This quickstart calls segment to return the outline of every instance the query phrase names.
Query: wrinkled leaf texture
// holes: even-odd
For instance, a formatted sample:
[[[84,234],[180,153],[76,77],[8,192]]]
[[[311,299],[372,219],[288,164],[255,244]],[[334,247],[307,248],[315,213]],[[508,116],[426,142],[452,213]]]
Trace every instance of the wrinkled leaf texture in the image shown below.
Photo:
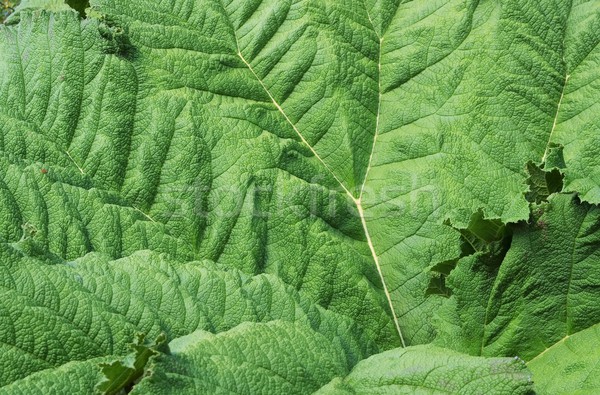
[[[596,0],[410,0],[181,0],[157,1],[92,0],[85,18],[59,1],[26,1],[0,30],[0,352],[0,393],[83,393],[124,390],[134,393],[531,393],[594,393],[600,389],[597,351],[600,297],[600,171],[598,105],[600,49],[600,3]],[[464,247],[474,217],[479,220],[476,234],[501,236],[503,241],[482,239],[468,252]],[[562,190],[544,184],[544,170],[562,173]],[[444,289],[443,295],[427,293],[431,280]],[[141,346],[136,339],[162,339],[165,343]]]

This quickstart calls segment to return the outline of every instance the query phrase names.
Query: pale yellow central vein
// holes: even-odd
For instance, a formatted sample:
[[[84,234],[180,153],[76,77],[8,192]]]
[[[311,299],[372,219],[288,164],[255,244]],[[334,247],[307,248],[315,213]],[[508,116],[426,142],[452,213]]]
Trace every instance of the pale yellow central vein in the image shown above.
[[[65,152],[69,158],[75,165],[77,167],[81,174],[85,174],[83,169],[81,168],[68,151],[65,151]]]
[[[366,184],[368,174],[371,168],[376,144],[379,132],[380,124],[380,117],[382,97],[381,80],[381,53],[383,42],[383,38],[376,34],[379,41],[379,45],[377,67],[377,74],[378,92],[377,107],[375,125],[375,129],[368,164],[360,190],[359,197],[360,200],[363,194],[364,188]],[[367,16],[372,26],[375,32],[375,26],[369,12],[367,11]]]
[[[360,200],[355,200],[355,201],[359,214],[362,224],[372,256],[374,261],[383,286],[384,292],[390,308],[395,326],[401,341],[403,347],[406,347],[406,343],[405,343],[399,323],[397,315],[396,315],[390,293],[385,281],[384,277],[379,260],[369,233],[362,206]]]
[[[378,39],[377,81],[378,85],[378,91],[377,108],[373,140],[367,168],[365,172],[358,199],[355,199],[361,221],[373,259],[375,263],[384,291],[387,300],[391,311],[395,326],[401,341],[403,347],[407,347],[405,343],[389,290],[386,283],[377,252],[375,250],[366,221],[362,205],[362,199],[369,172],[371,168],[380,127],[380,120],[382,96],[381,77],[381,61],[382,49],[384,38],[376,33],[375,25],[367,8],[367,16]]]
[[[537,359],[543,356],[544,354],[553,349],[562,343],[564,343],[568,338],[569,340],[570,335],[566,335],[565,337],[555,343],[551,346],[547,348],[539,354],[527,362],[528,365]]]
[[[375,150],[375,147],[379,133],[380,125],[380,117],[382,96],[381,89],[381,81],[380,77],[381,73],[381,47],[383,43],[383,38],[379,38],[379,54],[377,68],[378,66],[378,98],[376,118],[374,135],[368,164],[361,187],[360,191],[359,198],[363,198],[362,197],[368,174],[372,166],[372,162]]]
[[[400,338],[403,347],[406,346],[394,308],[390,293],[385,281],[379,259],[374,247],[366,222],[363,208],[361,203],[362,193],[373,155],[373,149],[371,152],[369,163],[360,192],[360,196],[356,198],[310,144],[305,138],[288,116],[283,109],[270,92],[268,88],[254,70],[250,63],[246,60],[240,50],[238,44],[237,54],[259,83],[277,109],[296,133],[300,139],[309,149],[315,157],[326,168],[357,207],[358,212],[367,241],[368,246],[383,286],[384,293],[388,302],[396,329]],[[378,110],[374,140],[376,140],[378,132],[379,116],[379,103]],[[381,98],[381,94],[379,94],[379,102]],[[379,40],[381,45],[382,39]]]
[[[350,198],[353,200],[356,200],[352,194],[349,190],[331,169],[318,154],[315,150],[304,137],[300,132],[296,126],[290,119],[279,104],[272,95],[262,80],[256,73],[250,63],[246,61],[242,54],[238,50],[238,55],[243,62],[248,68],[257,80],[267,94],[271,100],[273,104],[282,115],[288,123],[293,129],[299,137],[304,144],[308,147],[313,154],[323,165],[331,174]]]
[[[145,217],[148,219],[152,222],[156,222],[151,216],[147,214],[143,211],[138,208],[139,207],[133,206],[132,207],[132,208],[140,213]]]
[[[560,97],[558,103],[556,113],[553,122],[553,124],[544,153],[542,158],[542,162],[545,162],[547,158],[552,140],[553,134],[557,126],[560,110],[567,84],[570,75],[567,73],[565,76],[564,82]]]

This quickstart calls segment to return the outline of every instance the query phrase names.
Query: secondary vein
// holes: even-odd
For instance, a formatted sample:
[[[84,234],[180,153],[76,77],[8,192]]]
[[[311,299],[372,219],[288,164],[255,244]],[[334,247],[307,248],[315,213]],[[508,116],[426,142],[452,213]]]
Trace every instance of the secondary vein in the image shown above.
[[[565,91],[570,75],[566,73],[560,97],[558,103],[557,108],[553,122],[553,125],[549,135],[547,144],[542,158],[542,162],[546,161],[549,151],[552,139],[552,136],[557,126],[560,109],[564,96]]]
[[[355,200],[354,196],[344,184],[332,170],[324,161],[307,141],[287,115],[283,109],[275,99],[270,92],[266,86],[256,73],[250,64],[243,56],[238,49],[238,55],[243,62],[248,68],[257,80],[269,97],[274,105],[290,125],[299,137],[304,144],[310,149],[313,154],[324,166],[331,174],[348,196],[353,200]]]
[[[367,178],[371,167],[377,139],[379,132],[380,114],[382,97],[381,80],[381,51],[383,43],[383,37],[381,37],[375,32],[375,33],[378,38],[379,42],[377,68],[378,96],[376,118],[374,135],[370,154],[367,168],[364,175],[363,182],[360,189],[359,195],[359,199],[361,199],[363,194],[364,188],[366,184]],[[369,12],[367,11],[367,16],[372,27],[374,31],[375,31],[375,28]]]

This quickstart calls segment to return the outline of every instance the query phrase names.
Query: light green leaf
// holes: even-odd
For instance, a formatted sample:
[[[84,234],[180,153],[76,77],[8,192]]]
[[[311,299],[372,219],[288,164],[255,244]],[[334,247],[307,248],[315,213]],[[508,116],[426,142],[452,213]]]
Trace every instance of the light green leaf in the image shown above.
[[[474,357],[431,346],[415,346],[410,348],[390,350],[361,361],[346,378],[337,378],[317,393],[321,395],[332,394],[454,394],[532,394],[532,381],[523,361],[516,358],[494,358]]]
[[[228,330],[243,322],[265,322],[281,320],[302,324],[319,333],[345,351],[339,355],[350,367],[366,356],[379,351],[374,341],[379,335],[366,333],[350,319],[315,306],[279,280],[268,275],[260,275],[250,278],[234,270],[226,271],[209,262],[193,262],[179,264],[155,253],[139,252],[130,257],[112,262],[99,254],[90,254],[77,261],[56,263],[49,265],[38,259],[28,258],[0,244],[2,264],[0,268],[0,306],[4,318],[0,322],[0,347],[3,357],[0,361],[0,385],[5,385],[40,370],[59,366],[73,360],[84,360],[107,355],[124,355],[130,352],[129,343],[133,342],[138,332],[146,333],[149,338],[155,338],[164,332],[170,340],[200,329],[216,333]]]
[[[348,371],[346,361],[340,357],[343,353],[343,349],[322,336],[302,326],[279,321],[275,321],[265,324],[243,324],[227,332],[216,335],[205,332],[195,332],[183,338],[176,339],[168,345],[172,354],[157,356],[151,375],[135,386],[131,394],[162,394],[166,393],[189,394],[253,394],[258,393],[281,394],[299,394],[312,393],[337,375],[345,375]]]
[[[32,374],[23,379],[15,381],[7,385],[0,388],[0,394],[5,395],[45,395],[51,393],[62,394],[60,393],[81,394],[92,394],[97,383],[102,380],[102,373],[99,367],[101,363],[112,363],[115,357],[100,357],[84,361],[77,361],[69,362],[57,368],[52,368],[40,371]]]
[[[352,316],[364,316],[338,290],[364,281],[352,294],[370,295],[371,304],[389,305],[410,343],[432,340],[432,327],[420,319],[440,304],[436,298],[425,298],[429,266],[458,257],[459,234],[442,223],[447,217],[459,226],[481,209],[485,217],[515,222],[528,216],[524,164],[542,154],[552,123],[552,113],[560,94],[562,37],[567,25],[568,5],[554,6],[543,12],[532,2],[509,1],[501,7],[469,0],[373,4],[353,2],[342,7],[328,2],[307,8],[303,3],[234,1],[227,4],[206,0],[196,8],[189,3],[94,1],[94,17],[80,22],[66,15],[28,14],[16,30],[6,30],[3,51],[16,61],[4,64],[2,107],[6,118],[4,152],[14,152],[25,164],[70,169],[99,191],[112,194],[120,207],[103,207],[97,223],[77,230],[66,224],[70,234],[86,231],[89,248],[97,249],[96,233],[112,237],[99,247],[117,257],[139,250],[140,240],[150,248],[215,260],[253,273],[264,271],[278,275],[288,284],[306,289],[316,302]],[[514,38],[521,30],[549,49],[541,55],[533,45]],[[371,282],[385,287],[383,294],[370,290]],[[74,218],[90,204],[67,211]],[[527,72],[532,66],[544,70],[533,77]],[[67,239],[64,244],[82,246],[82,240]],[[512,89],[507,86],[527,86],[528,94]],[[36,48],[33,58],[18,48]],[[527,134],[520,133],[523,123],[529,124]],[[515,58],[500,55],[505,51],[514,52]],[[524,114],[524,119],[509,116],[515,112]],[[156,243],[145,242],[150,233]],[[559,23],[545,25],[553,17]],[[520,62],[527,57],[533,66]],[[494,70],[482,76],[479,70]]]
[[[134,350],[121,358],[112,356],[94,358],[83,361],[77,361],[69,362],[56,368],[51,368],[37,372],[0,388],[0,394],[5,395],[21,394],[26,395],[42,395],[50,393],[60,394],[64,393],[85,394],[116,394],[126,390],[130,390],[134,383],[146,370],[149,359],[158,353],[158,349],[164,351],[164,344],[157,344],[165,341],[164,336],[157,338],[156,342],[144,341],[143,335],[139,334],[130,346]]]
[[[65,0],[21,0],[19,4],[15,9],[15,12],[18,12],[22,10],[33,9],[42,9],[56,12],[70,10],[69,4],[66,4]]]
[[[600,234],[597,229],[600,222],[600,209],[584,203],[580,203],[571,195],[554,195],[548,203],[537,208],[543,214],[534,216],[532,225],[515,231],[511,247],[500,269],[490,296],[486,311],[482,347],[484,355],[517,355],[528,360],[564,337],[596,324],[600,315],[599,293],[600,287]]]
[[[9,26],[0,26],[0,288],[5,295],[0,313],[0,347],[9,357],[0,361],[1,386],[44,369],[58,369],[73,360],[87,361],[104,356],[122,357],[138,331],[152,338],[164,331],[170,341],[200,330],[219,334],[236,328],[253,336],[270,325],[242,324],[283,321],[284,333],[317,333],[306,357],[319,359],[322,339],[332,342],[331,368],[323,374],[308,366],[310,390],[344,371],[336,364],[342,359],[346,370],[376,351],[434,341],[475,354],[532,357],[562,338],[597,323],[595,207],[572,202],[529,170],[561,167],[566,189],[589,203],[600,203],[594,101],[600,9],[594,1],[508,0],[500,2],[471,0],[349,0],[342,2],[319,0],[93,0],[85,20],[71,10],[48,12],[54,1],[31,1]],[[431,293],[432,270],[448,270],[458,262],[448,281],[455,291],[450,300]],[[536,224],[523,225],[531,217],[528,199],[549,200],[547,214],[534,214]],[[466,258],[461,247],[467,238],[475,254]],[[432,281],[447,298],[443,276]],[[513,226],[516,234],[507,253],[509,229]],[[198,366],[176,366],[197,373]],[[438,311],[442,325],[430,318]]]
[[[587,329],[565,337],[544,351],[528,362],[528,366],[536,377],[535,389],[540,394],[551,394],[555,395],[564,394],[592,394],[600,392],[600,375],[599,369],[600,355],[598,351],[598,345],[600,341],[600,323]]]

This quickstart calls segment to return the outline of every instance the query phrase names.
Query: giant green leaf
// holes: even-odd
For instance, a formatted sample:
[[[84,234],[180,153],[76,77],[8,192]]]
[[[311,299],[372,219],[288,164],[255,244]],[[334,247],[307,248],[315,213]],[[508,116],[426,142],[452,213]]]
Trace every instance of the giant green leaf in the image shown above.
[[[43,247],[65,259],[73,259],[91,251],[100,251],[117,258],[148,248],[185,260],[207,258],[251,273],[269,272],[311,295],[312,300],[373,327],[386,326],[388,309],[359,219],[353,215],[347,198],[328,189],[326,178],[317,183],[318,165],[297,153],[305,149],[270,105],[245,98],[264,95],[259,84],[249,78],[236,99],[230,80],[240,81],[244,69],[231,67],[214,63],[218,95],[197,89],[176,89],[169,85],[165,67],[170,58],[139,45],[134,54],[124,54],[118,51],[132,50],[123,37],[122,29],[106,19],[79,21],[74,13],[22,12],[20,25],[4,28],[2,46],[11,56],[5,58],[0,101],[3,117],[1,197],[8,203],[1,209],[4,240],[16,242],[24,235],[21,228],[26,223],[37,229],[36,236]],[[206,54],[189,50],[190,63],[199,62]],[[398,335],[391,335],[381,343],[399,344]],[[34,56],[19,53],[20,48],[36,48]],[[206,72],[198,68],[196,79],[207,80]],[[50,92],[46,95],[26,96],[30,92]],[[55,40],[48,42],[49,28]],[[194,73],[186,73],[182,78],[192,78]],[[18,80],[23,90],[13,88]]]
[[[600,211],[597,207],[578,202],[574,195],[560,194],[550,198],[548,203],[539,206],[531,224],[519,226],[515,229],[511,247],[498,269],[498,262],[480,257],[470,257],[460,261],[449,279],[455,292],[453,300],[461,318],[461,331],[466,338],[463,342],[470,345],[471,353],[485,355],[518,355],[527,361],[561,339],[598,323],[600,312],[599,295],[600,281],[600,234],[597,229],[600,224]]]
[[[71,361],[123,355],[139,330],[152,337],[163,331],[171,341],[199,330],[222,333],[246,322],[287,321],[286,330],[339,338],[330,360],[346,360],[347,369],[377,350],[430,342],[440,331],[443,344],[474,354],[532,357],[567,334],[598,323],[581,306],[596,306],[595,255],[584,257],[588,244],[578,245],[577,230],[582,210],[593,211],[595,207],[568,203],[562,195],[550,199],[549,207],[572,218],[560,221],[547,244],[534,226],[519,228],[506,256],[485,250],[462,258],[461,239],[474,216],[498,226],[530,219],[527,166],[561,167],[567,191],[580,193],[584,201],[596,203],[595,125],[592,115],[600,11],[595,1],[511,0],[500,2],[469,0],[400,1],[254,0],[93,0],[86,19],[55,0],[27,2],[0,31],[0,229],[7,312],[0,315],[10,357],[4,360],[3,384],[43,369],[58,369]],[[449,300],[427,292],[432,269],[457,263],[449,282],[460,285]],[[592,278],[571,294],[564,265]],[[271,300],[288,301],[301,316],[271,312]],[[205,294],[198,277],[226,285]],[[249,298],[246,281],[270,285]],[[539,250],[529,271],[525,249]],[[430,319],[437,310],[445,317],[441,326]],[[564,252],[573,245],[583,256],[571,257]],[[62,302],[70,291],[78,294],[76,301]],[[559,166],[548,158],[551,152],[562,158]],[[31,341],[32,332],[51,346]],[[91,311],[78,327],[81,310]],[[271,299],[270,287],[277,287],[277,299]],[[197,369],[192,358],[184,369]],[[524,296],[534,283],[540,289]],[[562,225],[570,236],[558,236]]]
[[[526,369],[523,361],[512,358],[486,358],[469,356],[430,346],[418,346],[387,351],[362,361],[347,375],[340,362],[335,360],[335,352],[317,336],[309,336],[288,325],[274,322],[267,324],[253,324],[235,329],[225,334],[216,336],[203,333],[196,333],[171,345],[172,355],[160,357],[153,369],[159,369],[165,373],[151,375],[135,388],[134,394],[148,394],[169,393],[194,394],[212,391],[219,393],[236,393],[242,388],[241,393],[254,393],[264,391],[270,393],[301,393],[318,390],[326,371],[344,376],[336,378],[315,393],[320,394],[430,394],[441,393],[474,394],[486,393],[503,394],[530,394],[532,388],[531,375]],[[250,346],[264,342],[273,343],[273,348]],[[317,374],[305,368],[312,364],[318,364]],[[294,350],[300,343],[302,350]],[[252,337],[261,337],[258,341]],[[276,336],[278,341],[271,341]]]
[[[159,356],[151,374],[136,386],[132,394],[157,394],[166,393],[189,394],[213,393],[218,394],[253,393],[295,394],[312,393],[337,375],[345,375],[349,370],[343,357],[343,349],[322,336],[300,326],[275,321],[265,324],[243,324],[227,332],[216,335],[200,331],[174,341],[169,344],[171,354]]]
[[[171,340],[198,330],[204,330],[216,333],[228,330],[243,322],[266,322],[274,320],[284,320],[308,326],[345,351],[335,357],[342,358],[348,366],[352,366],[359,360],[377,351],[377,333],[368,334],[349,319],[315,306],[277,279],[269,275],[259,275],[250,278],[236,271],[226,271],[209,262],[193,262],[179,264],[154,253],[140,252],[117,261],[110,261],[99,254],[91,254],[75,261],[49,264],[39,259],[28,258],[11,248],[0,248],[2,261],[7,263],[0,266],[1,317],[0,346],[3,357],[0,361],[0,385],[5,385],[39,370],[60,366],[72,360],[84,360],[102,356],[127,354],[137,332],[145,333],[151,339],[163,333]]]
[[[98,367],[100,363],[108,363],[112,361],[111,357],[100,357],[84,361],[73,361],[54,369],[48,369],[32,374],[21,380],[17,380],[6,386],[0,387],[0,394],[5,395],[42,395],[50,393],[58,393],[89,394],[103,377],[101,371]]]
[[[147,365],[146,375],[131,393],[152,394],[168,393],[187,394],[210,393],[308,393],[319,388],[333,377],[346,374],[349,370],[339,343],[335,343],[303,326],[286,323],[282,321],[274,321],[267,324],[245,324],[218,335],[213,335],[209,332],[199,331],[175,340],[169,344],[170,351],[157,357]],[[101,381],[102,373],[99,366],[111,361],[108,357],[79,362],[72,362],[58,368],[45,370],[0,389],[1,394],[30,393],[44,393],[50,388],[58,393],[67,393],[74,390],[78,393],[93,393],[97,382]]]

